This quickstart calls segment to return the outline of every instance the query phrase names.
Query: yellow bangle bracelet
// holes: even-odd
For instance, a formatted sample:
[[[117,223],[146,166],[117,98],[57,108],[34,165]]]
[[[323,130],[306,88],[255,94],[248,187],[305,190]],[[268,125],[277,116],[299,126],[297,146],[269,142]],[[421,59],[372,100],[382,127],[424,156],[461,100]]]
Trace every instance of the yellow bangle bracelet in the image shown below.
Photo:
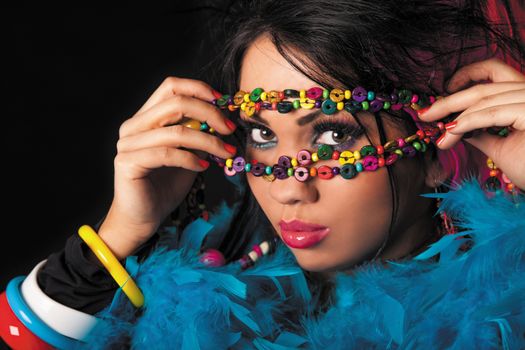
[[[144,296],[132,278],[97,233],[88,225],[82,225],[78,231],[79,235],[101,262],[120,287],[130,300],[135,307],[140,308],[144,303]]]

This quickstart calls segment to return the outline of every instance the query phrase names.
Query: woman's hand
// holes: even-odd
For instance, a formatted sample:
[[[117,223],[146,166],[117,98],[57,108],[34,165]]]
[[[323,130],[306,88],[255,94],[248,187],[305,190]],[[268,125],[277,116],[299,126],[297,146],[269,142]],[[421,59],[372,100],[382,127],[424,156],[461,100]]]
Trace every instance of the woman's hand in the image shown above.
[[[446,124],[447,130],[444,135],[438,141],[438,148],[443,149],[449,149],[461,139],[465,133],[479,129],[497,126],[501,127],[510,126],[514,129],[505,137],[490,134],[486,131],[474,133],[472,137],[463,139],[492,159],[498,168],[519,188],[525,189],[525,76],[498,59],[490,59],[462,67],[451,79],[447,90],[454,93],[435,102],[430,108],[418,116],[424,121],[433,121],[438,120],[452,113],[463,111],[454,121]],[[479,84],[457,92],[461,88],[472,82],[488,80],[492,82]]]
[[[231,148],[232,154],[225,149],[225,143],[216,136],[180,125],[180,121],[186,121],[186,117],[207,123],[219,133],[224,135],[233,133],[235,125],[229,120],[214,106],[208,102],[215,98],[212,88],[203,82],[189,79],[168,77],[134,116],[123,123],[119,130],[119,139],[117,145],[117,154],[114,160],[114,196],[109,212],[99,230],[99,234],[116,256],[121,259],[129,255],[139,246],[152,236],[166,216],[180,204],[188,193],[198,172],[205,170],[210,165],[202,159],[209,153],[222,158],[231,158],[235,153],[235,148]],[[200,150],[194,153],[188,149]]]

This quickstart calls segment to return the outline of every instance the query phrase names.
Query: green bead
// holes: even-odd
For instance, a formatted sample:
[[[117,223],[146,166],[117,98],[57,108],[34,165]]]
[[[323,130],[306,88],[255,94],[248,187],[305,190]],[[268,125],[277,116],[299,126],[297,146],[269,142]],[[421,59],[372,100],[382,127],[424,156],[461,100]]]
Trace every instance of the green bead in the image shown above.
[[[330,91],[326,89],[325,90],[324,88],[323,93],[322,95],[323,99],[328,99],[329,97]]]
[[[422,147],[420,143],[416,141],[412,143],[412,146],[418,151],[420,151]]]
[[[293,108],[295,109],[299,109],[300,107],[300,101],[298,100],[294,100],[293,103]]]
[[[206,124],[205,122],[201,124],[200,129],[201,131],[209,129],[208,128],[207,122]]]
[[[350,179],[354,178],[357,174],[358,173],[356,168],[353,164],[347,163],[340,168],[340,170],[339,174],[345,179]]]
[[[294,176],[294,169],[292,168],[288,168],[287,171],[287,175],[290,177]]]
[[[398,93],[398,102],[402,104],[406,104],[411,102],[412,96],[413,95],[411,91],[406,89],[400,89]]]
[[[324,101],[323,102],[321,106],[322,112],[327,115],[331,115],[335,113],[337,110],[337,104],[331,100],[329,99],[328,99]]]
[[[344,109],[350,113],[353,114],[355,114],[358,110],[359,112],[362,108],[361,104],[359,102],[351,100],[353,101],[344,102]]]
[[[268,175],[272,174],[273,171],[272,166],[266,166],[265,169],[265,173]]]
[[[263,89],[261,88],[257,88],[253,90],[250,95],[250,100],[253,102],[258,102],[260,100],[260,96],[263,91]]]
[[[321,144],[318,148],[317,155],[318,153],[318,158],[322,160],[327,160],[331,159],[333,152],[333,147],[330,145],[325,144]]]
[[[292,102],[288,101],[282,101],[277,103],[277,110],[281,113],[287,113],[291,111],[293,107],[293,106]]]
[[[375,97],[375,93],[372,91],[368,91],[367,95],[367,99],[370,101],[373,101]]]
[[[425,152],[427,149],[427,144],[425,142],[421,142],[421,147],[422,145],[421,152]]]
[[[508,128],[506,127],[502,129],[498,132],[498,135],[504,137],[508,136],[509,132]]]
[[[362,101],[361,103],[363,110],[368,110],[369,108],[369,102],[367,101]]]
[[[356,163],[355,165],[357,172],[362,172],[363,170],[363,166],[361,162]]]
[[[370,155],[375,155],[377,151],[375,147],[371,145],[365,145],[367,146],[363,146],[360,151],[362,157],[364,157]]]
[[[396,153],[399,157],[400,158],[404,156],[404,155],[403,151],[401,149],[397,149],[393,152]]]
[[[230,97],[230,95],[224,95],[217,99],[216,104],[221,107],[227,105],[228,101]]]
[[[247,173],[250,172],[252,165],[251,163],[246,163],[245,166],[245,170]]]
[[[386,101],[385,100],[383,107],[384,110],[388,110],[390,108],[391,104],[390,102]]]
[[[291,89],[285,89],[284,92],[285,97],[290,98],[295,98],[299,97],[299,91]]]

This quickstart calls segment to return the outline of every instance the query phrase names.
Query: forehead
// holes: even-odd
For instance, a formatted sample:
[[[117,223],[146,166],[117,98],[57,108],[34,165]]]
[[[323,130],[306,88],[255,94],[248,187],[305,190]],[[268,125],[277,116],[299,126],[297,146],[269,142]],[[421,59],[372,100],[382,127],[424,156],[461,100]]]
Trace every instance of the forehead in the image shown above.
[[[285,60],[271,41],[268,36],[264,35],[259,37],[249,45],[242,62],[240,76],[240,89],[244,91],[248,92],[258,87],[262,88],[266,91],[272,90],[297,89],[295,90],[306,89],[318,85],[298,71],[289,63]]]

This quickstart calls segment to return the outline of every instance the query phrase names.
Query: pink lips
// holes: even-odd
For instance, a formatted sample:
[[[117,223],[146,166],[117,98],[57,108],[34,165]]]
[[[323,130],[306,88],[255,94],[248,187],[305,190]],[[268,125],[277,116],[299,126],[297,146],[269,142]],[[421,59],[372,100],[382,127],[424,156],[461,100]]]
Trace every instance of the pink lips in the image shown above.
[[[310,247],[320,242],[323,238],[327,236],[330,231],[328,227],[320,225],[307,223],[297,220],[286,222],[282,220],[278,223],[281,229],[281,235],[284,242],[290,247],[302,249]]]

